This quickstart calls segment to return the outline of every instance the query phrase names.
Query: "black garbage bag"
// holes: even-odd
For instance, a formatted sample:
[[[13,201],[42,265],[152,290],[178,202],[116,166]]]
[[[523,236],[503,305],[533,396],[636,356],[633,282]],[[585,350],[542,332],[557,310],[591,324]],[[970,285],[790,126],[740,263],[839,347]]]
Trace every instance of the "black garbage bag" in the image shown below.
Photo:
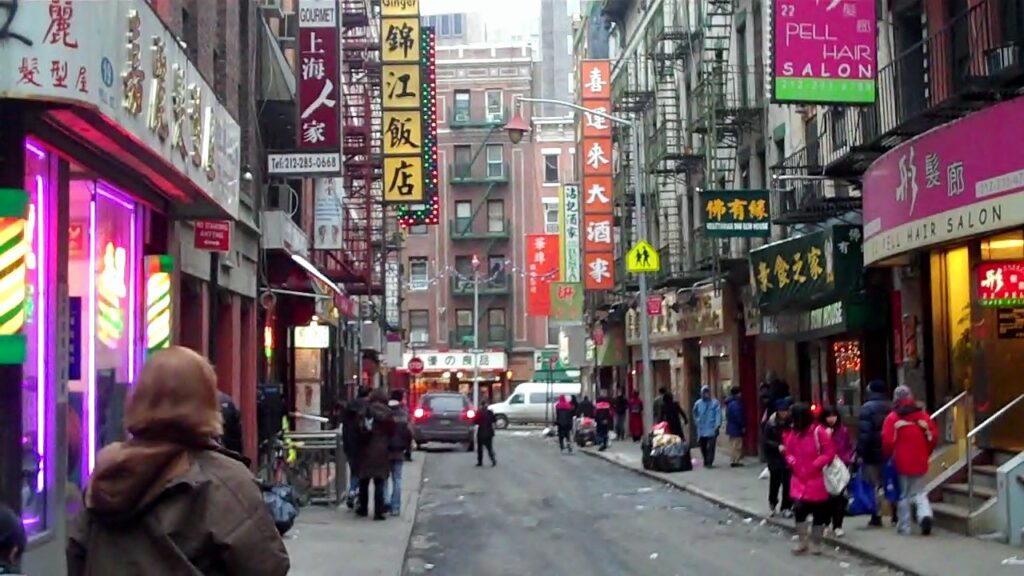
[[[263,499],[280,535],[284,535],[291,529],[299,513],[299,506],[293,488],[285,483],[275,485],[261,485]]]

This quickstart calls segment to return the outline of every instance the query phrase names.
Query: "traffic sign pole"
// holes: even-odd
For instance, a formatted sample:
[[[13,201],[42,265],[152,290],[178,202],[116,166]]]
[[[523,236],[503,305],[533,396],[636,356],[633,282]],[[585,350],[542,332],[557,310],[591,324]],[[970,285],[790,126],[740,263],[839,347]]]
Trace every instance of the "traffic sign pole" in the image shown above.
[[[639,118],[631,123],[633,140],[634,160],[631,164],[634,181],[634,200],[639,240],[647,242],[647,217],[643,201],[646,188],[646,181],[641,178],[640,167],[644,161],[642,144],[644,140],[643,131],[643,119]],[[648,314],[640,314],[640,331],[642,362],[642,381],[641,394],[643,405],[643,421],[645,433],[652,429],[654,420],[653,405],[654,397]],[[639,301],[646,304],[648,296],[647,275],[642,273],[639,277]]]

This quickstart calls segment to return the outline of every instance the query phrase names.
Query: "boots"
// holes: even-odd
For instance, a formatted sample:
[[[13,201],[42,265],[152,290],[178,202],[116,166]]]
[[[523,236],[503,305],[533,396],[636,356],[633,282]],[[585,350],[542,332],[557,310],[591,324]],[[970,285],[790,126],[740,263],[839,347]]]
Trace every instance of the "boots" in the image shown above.
[[[814,526],[811,528],[810,547],[811,554],[820,555],[824,552],[823,539],[825,527],[823,526]]]
[[[796,533],[798,538],[798,542],[792,550],[793,555],[802,555],[807,553],[809,549],[810,531],[810,525],[806,522],[796,524]]]

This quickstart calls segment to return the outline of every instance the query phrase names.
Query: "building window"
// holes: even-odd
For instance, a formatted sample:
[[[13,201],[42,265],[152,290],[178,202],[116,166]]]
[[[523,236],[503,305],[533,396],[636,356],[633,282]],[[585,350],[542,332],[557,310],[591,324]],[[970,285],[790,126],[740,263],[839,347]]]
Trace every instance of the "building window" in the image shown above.
[[[413,345],[425,345],[429,343],[429,310],[409,310],[409,343]]]
[[[473,286],[475,272],[472,263],[472,257],[467,255],[461,255],[455,257],[456,285],[456,290],[460,292],[471,291]]]
[[[501,144],[489,144],[486,151],[487,157],[487,176],[490,178],[500,178],[504,176],[503,147]]]
[[[473,311],[470,309],[458,309],[456,315],[456,324],[455,345],[473,345],[474,322]]]
[[[559,173],[559,154],[548,153],[543,155],[544,159],[544,184],[560,184]]]
[[[570,161],[572,178],[572,182],[576,183],[580,183],[579,172],[579,167],[576,160],[576,153],[575,149],[569,149]]]
[[[551,324],[550,319],[547,324],[547,346],[558,346],[560,343],[560,326],[552,323]]]
[[[468,145],[456,145],[454,148],[454,166],[455,176],[464,178],[469,176],[471,171],[471,162],[472,158],[471,153],[471,147]]]
[[[452,36],[462,36],[463,32],[463,14],[452,14]]]
[[[470,91],[466,90],[458,90],[454,92],[454,107],[453,122],[467,122],[470,120],[471,108],[471,98]]]
[[[452,32],[451,27],[451,19],[450,15],[444,15],[439,17],[440,22],[439,23],[438,35],[441,37],[447,37],[451,36]]]
[[[409,291],[424,291],[428,289],[429,282],[428,275],[428,259],[424,257],[410,258],[409,263],[410,270],[409,283]]]
[[[427,235],[428,231],[428,228],[426,224],[421,224],[417,225],[410,226],[408,230],[410,235]]]
[[[493,308],[488,310],[488,342],[494,343],[505,342],[507,337],[506,324],[506,314],[505,309],[499,308]]]
[[[470,231],[472,227],[472,205],[471,201],[457,201],[455,205],[456,209],[456,217],[455,222],[456,232],[462,234]]]
[[[505,262],[505,255],[492,255],[494,254],[488,256],[488,277],[492,286],[504,287],[506,282],[506,275],[504,274]]]
[[[494,233],[501,232],[505,232],[505,223],[504,202],[501,200],[492,200],[487,203],[488,225],[488,232]]]
[[[501,120],[503,115],[503,92],[500,90],[489,90],[485,92],[486,98],[486,112],[488,121],[492,121]]]
[[[542,198],[542,202],[544,210],[544,234],[558,234],[560,231],[560,225],[559,221],[560,215],[560,202],[558,198]]]

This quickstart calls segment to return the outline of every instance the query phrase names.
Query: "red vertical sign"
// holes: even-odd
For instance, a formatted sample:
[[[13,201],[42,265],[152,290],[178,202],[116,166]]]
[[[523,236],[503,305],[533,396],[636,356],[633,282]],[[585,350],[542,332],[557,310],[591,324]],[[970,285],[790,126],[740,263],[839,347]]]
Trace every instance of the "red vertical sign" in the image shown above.
[[[338,11],[336,0],[298,0],[299,61],[297,65],[299,129],[298,148],[305,150],[323,150],[338,151],[340,147],[340,79]]]
[[[548,317],[551,307],[550,286],[551,282],[558,281],[560,268],[560,246],[558,234],[535,234],[526,236],[526,252],[527,260],[526,265],[528,282],[527,305],[527,315]]]
[[[581,115],[582,131],[582,148],[577,157],[582,164],[583,184],[582,194],[585,229],[584,279],[586,288],[590,290],[610,290],[615,286],[614,270],[614,231],[613,206],[611,121],[594,113],[611,114],[610,62],[606,60],[583,60],[580,69],[581,94],[583,107],[594,112],[586,112]]]

